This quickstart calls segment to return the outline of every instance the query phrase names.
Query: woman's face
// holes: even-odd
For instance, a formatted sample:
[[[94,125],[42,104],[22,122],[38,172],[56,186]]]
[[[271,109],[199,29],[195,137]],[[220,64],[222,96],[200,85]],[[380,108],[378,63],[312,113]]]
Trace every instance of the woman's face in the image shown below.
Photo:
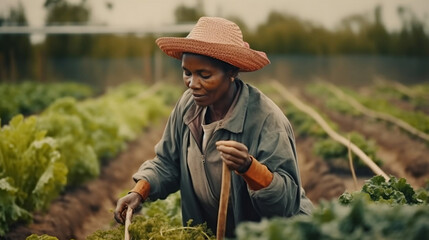
[[[231,99],[230,88],[233,78],[226,73],[224,71],[221,67],[209,58],[201,55],[192,54],[188,53],[184,53],[182,57],[183,78],[186,86],[191,89],[196,104],[200,106],[208,106],[212,105],[216,107],[222,106],[222,103],[228,103]]]

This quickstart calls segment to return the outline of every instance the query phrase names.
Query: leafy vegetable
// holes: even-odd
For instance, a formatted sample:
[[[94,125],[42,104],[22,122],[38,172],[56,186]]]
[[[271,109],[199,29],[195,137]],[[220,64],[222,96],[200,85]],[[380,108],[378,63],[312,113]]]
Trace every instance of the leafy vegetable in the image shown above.
[[[300,111],[294,107],[288,104],[288,105],[284,106],[283,108],[285,112],[285,114],[292,123],[293,123],[294,129],[297,135],[302,136],[312,136],[320,138],[326,138],[327,136],[326,132],[310,117],[304,113]]]
[[[349,170],[348,155],[348,151],[347,147],[327,137],[326,139],[316,142],[314,146],[314,150],[317,155],[321,156],[330,163],[331,167],[345,169]],[[381,165],[382,163],[381,159],[378,158],[376,154],[376,146],[374,142],[366,139],[360,134],[352,131],[349,135],[351,143],[353,143],[370,157],[377,165]],[[353,154],[352,158],[355,165],[356,170],[366,169],[367,165],[357,156]]]
[[[28,115],[34,113],[38,113],[44,109],[57,99],[63,97],[69,96],[78,99],[88,98],[94,94],[91,88],[86,85],[75,83],[41,83],[28,81],[17,84],[12,84],[4,83],[0,84],[0,108],[0,117],[2,120],[3,124],[7,124],[13,116],[19,114]]]
[[[329,240],[348,239],[353,240],[388,239],[392,240],[411,239],[415,240],[426,239],[429,234],[429,205],[397,205],[393,206],[382,204],[372,204],[362,198],[358,198],[349,205],[345,206],[333,201],[329,202],[322,202],[318,208],[316,208],[312,216],[298,216],[290,218],[274,218],[269,220],[265,219],[258,223],[250,222],[240,224],[236,231],[237,239],[256,240],[271,240],[279,239],[302,240],[311,240],[318,239]]]
[[[418,204],[428,204],[428,193],[426,190],[422,189],[417,192],[413,189],[411,185],[406,182],[406,179],[402,178],[397,179],[397,178],[392,176],[386,183],[384,177],[380,176],[375,176],[365,182],[360,192],[356,192],[351,194],[346,192],[339,197],[340,203],[345,204],[349,204],[355,200],[356,196],[364,195],[372,201],[385,203],[392,204],[407,204],[411,205]]]
[[[255,240],[275,240],[280,239],[303,240],[312,240],[317,239],[330,240],[349,239],[354,240],[369,239],[390,239],[394,240],[409,239],[415,240],[426,239],[429,233],[429,205],[423,204],[382,204],[388,201],[380,201],[374,202],[369,195],[355,195],[353,200],[346,205],[336,201],[322,201],[315,209],[311,216],[299,215],[288,218],[275,217],[270,219],[264,219],[259,222],[246,222],[239,224],[236,230],[236,239]],[[135,216],[130,227],[130,234],[133,239],[205,239],[206,235],[202,231],[206,231],[205,225],[189,228],[180,226],[180,196],[176,193],[164,200],[148,203],[143,207],[143,216]],[[120,226],[107,230],[99,230],[86,239],[92,240],[107,239],[121,239],[124,234],[124,226]],[[412,188],[404,180],[392,178],[387,184],[405,193],[405,197],[413,194]],[[383,185],[384,178],[376,176],[367,182],[373,185]],[[185,229],[199,234],[189,236]],[[212,234],[207,234],[212,238]],[[343,196],[352,196],[348,194]]]
[[[90,132],[84,128],[82,118],[77,114],[72,114],[79,111],[75,100],[70,98],[67,98],[59,100],[52,105],[39,116],[37,125],[39,129],[45,130],[50,137],[56,139],[58,148],[61,153],[61,158],[69,170],[67,177],[68,186],[76,186],[89,180],[99,175],[100,170],[99,161],[92,145],[90,145],[87,139]]]
[[[37,235],[37,234],[33,234],[29,236],[25,239],[28,240],[58,240],[58,238],[44,234],[40,236]]]
[[[129,228],[129,231],[131,239],[150,239],[167,240],[174,239],[178,240],[199,239],[215,239],[212,233],[207,229],[206,225],[191,226],[192,222],[188,222],[187,226],[182,226],[181,218],[180,199],[179,191],[173,194],[172,194],[164,200],[158,200],[154,202],[149,202],[145,203],[142,209],[142,215],[138,215],[133,217],[132,223]],[[121,225],[109,230],[99,230],[87,237],[87,240],[117,239],[119,240],[123,238],[124,234],[124,226]]]
[[[169,113],[169,108],[165,105],[165,101],[155,93],[148,98],[139,97],[141,92],[146,89],[145,86],[121,87],[98,98],[80,102],[70,97],[58,99],[39,115],[25,118],[21,115],[14,117],[9,124],[2,127],[0,133],[0,237],[8,231],[10,225],[20,221],[30,221],[32,211],[46,208],[53,199],[67,186],[75,186],[83,183],[98,176],[102,164],[113,157],[120,151],[124,149],[126,142],[132,140],[139,135],[144,127]]]
[[[318,82],[307,85],[306,90],[308,92],[314,96],[316,96],[320,99],[323,99],[325,105],[330,109],[337,111],[341,113],[348,114],[355,116],[360,115],[360,114],[357,110],[352,107],[345,101],[339,100],[328,88],[325,83],[319,82]]]
[[[19,221],[28,221],[30,217],[29,211],[37,210],[45,208],[50,201],[57,197],[60,192],[66,184],[67,168],[60,160],[60,154],[56,148],[56,143],[53,138],[45,137],[46,132],[36,129],[36,117],[31,117],[24,120],[23,115],[18,115],[11,120],[9,125],[3,127],[0,131],[0,194],[0,200],[1,204],[0,213],[0,235],[4,235],[10,224]]]

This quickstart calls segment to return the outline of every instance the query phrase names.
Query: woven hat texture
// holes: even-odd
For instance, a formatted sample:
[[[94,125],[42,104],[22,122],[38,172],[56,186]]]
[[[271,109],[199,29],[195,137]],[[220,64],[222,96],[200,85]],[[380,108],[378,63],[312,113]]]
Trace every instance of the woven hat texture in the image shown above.
[[[267,56],[264,52],[254,50],[250,48],[248,43],[243,41],[242,33],[239,27],[234,23],[225,19],[217,17],[201,17],[186,38],[172,37],[162,37],[157,39],[156,42],[160,49],[170,56],[181,60],[183,52],[189,52],[209,56],[223,61],[240,68],[240,71],[247,72],[254,71],[262,68],[270,62]]]

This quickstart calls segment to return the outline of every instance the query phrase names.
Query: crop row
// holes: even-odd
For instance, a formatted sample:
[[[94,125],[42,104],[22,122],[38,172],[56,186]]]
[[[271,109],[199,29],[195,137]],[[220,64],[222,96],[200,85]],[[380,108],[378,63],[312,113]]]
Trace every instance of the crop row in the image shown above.
[[[340,125],[344,129],[356,129],[367,137],[376,140],[381,152],[389,163],[385,166],[386,170],[408,178],[413,185],[423,186],[427,180],[429,165],[427,160],[429,136],[424,130],[429,126],[429,114],[428,110],[429,100],[425,103],[418,99],[429,98],[427,94],[422,93],[421,89],[425,89],[425,84],[408,87],[393,83],[388,85],[379,83],[361,88],[353,89],[345,87],[338,87],[326,82],[316,82],[307,86],[305,93],[313,102],[317,101],[319,107]]]
[[[14,116],[21,113],[26,116],[35,113],[39,113],[57,99],[68,96],[78,100],[90,97],[94,95],[94,91],[87,85],[75,83],[40,83],[29,81],[15,84],[11,83],[4,83],[0,84],[0,118],[3,125],[8,123],[12,118]]]
[[[331,138],[327,133],[312,117],[300,110],[290,102],[280,96],[273,86],[267,85],[261,87],[264,91],[272,97],[277,104],[281,107],[285,114],[291,122],[294,128],[295,134],[299,137],[310,137],[316,140],[313,146],[313,153],[317,156],[319,156],[327,162],[331,169],[343,172],[350,172],[349,159],[349,146],[340,143]],[[367,139],[356,131],[347,133],[348,140],[360,149],[374,162],[378,165],[382,165],[382,160],[376,156],[377,147],[374,141]],[[364,173],[368,172],[368,167],[357,155],[353,155],[352,158],[356,171]],[[323,114],[319,112],[319,114],[323,119],[334,131],[338,132],[338,126]]]
[[[403,179],[390,178],[387,183],[380,175],[367,180],[361,191],[353,193],[354,198],[350,201],[345,201],[346,196],[342,195],[340,200],[323,201],[316,208],[312,216],[298,216],[291,218],[275,218],[257,223],[250,222],[239,225],[236,231],[238,239],[260,239],[264,240],[279,239],[305,240],[314,239],[354,239],[358,240],[365,239],[392,239],[396,240],[405,239],[425,239],[429,232],[429,207],[427,199],[428,194],[427,190],[419,190],[419,194]],[[410,198],[415,201],[407,202],[406,198]]]
[[[264,219],[260,222],[246,222],[239,224],[236,230],[236,239],[260,239],[264,240],[285,239],[302,240],[319,239],[424,239],[429,233],[429,206],[428,191],[423,189],[414,190],[403,178],[399,179],[391,177],[387,183],[381,175],[368,179],[360,191],[352,193],[345,193],[338,199],[327,201],[322,201],[315,209],[312,216],[295,216],[291,218],[276,217],[271,219]],[[142,211],[133,217],[129,230],[131,239],[215,239],[213,233],[207,229],[204,224],[195,226],[181,226],[180,196],[178,192],[170,195],[167,199],[144,203]],[[98,230],[86,238],[90,240],[97,240],[106,239],[119,240],[124,238],[124,226],[120,225],[106,230]],[[45,235],[40,236],[33,234],[26,239],[33,240],[47,239],[54,240],[58,238]]]
[[[410,110],[416,112],[423,112],[429,115],[429,83],[423,83],[406,86],[398,82],[388,81],[384,80],[380,78],[376,78],[375,83],[373,88],[364,95],[367,96],[375,96],[386,100],[400,108],[404,110]]]
[[[398,126],[404,130],[424,140],[429,142],[429,114],[425,113],[425,109],[429,109],[429,97],[422,94],[416,90],[408,89],[408,95],[406,95],[392,86],[382,85],[376,85],[372,88],[365,89],[363,94],[345,87],[339,88],[326,82],[310,84],[307,89],[311,93],[325,99],[326,105],[330,108],[346,114],[361,115],[366,115],[373,118],[382,120]],[[425,85],[418,87],[413,87],[419,89],[424,88]]]
[[[378,238],[393,239],[424,239],[429,233],[429,221],[428,194],[427,190],[422,189],[415,191],[405,180],[392,177],[387,182],[383,176],[376,176],[367,181],[360,192],[350,193],[344,193],[340,200],[322,201],[316,208],[312,216],[298,216],[290,218],[274,218],[269,220],[265,219],[258,223],[249,222],[240,224],[236,231],[237,239],[352,239],[374,239]],[[165,200],[145,203],[141,213],[135,216],[129,230],[132,239],[214,239],[213,233],[209,232],[204,225],[194,226],[181,226],[180,198],[177,192],[171,195]],[[317,123],[311,118],[280,97],[272,87],[264,86],[260,88],[277,102],[291,121],[298,137],[309,136],[317,140],[313,151],[329,161],[334,165],[334,160],[342,159],[347,161],[348,155],[348,150],[346,146],[333,142]],[[350,140],[375,160],[376,145],[357,133],[350,133]],[[122,239],[124,235],[124,226],[118,226],[107,230],[98,230],[87,239]],[[333,122],[328,121],[331,128],[338,129]],[[34,235],[27,239],[41,239],[40,236]],[[343,162],[344,168],[349,168]],[[359,161],[355,156],[355,163]]]
[[[99,175],[101,166],[118,153],[126,148],[126,143],[141,134],[144,127],[166,116],[169,111],[168,96],[177,95],[177,90],[163,86],[163,91],[159,91],[153,87],[148,90],[140,84],[134,83],[118,87],[95,99],[90,99],[80,102],[73,98],[69,97],[59,99],[38,115],[25,118],[21,115],[14,116],[9,124],[2,127],[0,133],[0,235],[4,235],[13,223],[31,220],[31,212],[47,208],[52,200],[56,198],[65,188],[79,185]]]

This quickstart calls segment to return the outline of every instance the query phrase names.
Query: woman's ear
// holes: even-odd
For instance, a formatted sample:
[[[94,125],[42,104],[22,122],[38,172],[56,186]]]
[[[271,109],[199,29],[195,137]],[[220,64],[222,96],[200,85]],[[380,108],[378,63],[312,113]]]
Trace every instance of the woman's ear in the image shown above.
[[[235,77],[236,79],[238,75],[238,71],[232,70],[231,70],[228,72],[228,76],[231,80],[231,82],[235,80]]]

